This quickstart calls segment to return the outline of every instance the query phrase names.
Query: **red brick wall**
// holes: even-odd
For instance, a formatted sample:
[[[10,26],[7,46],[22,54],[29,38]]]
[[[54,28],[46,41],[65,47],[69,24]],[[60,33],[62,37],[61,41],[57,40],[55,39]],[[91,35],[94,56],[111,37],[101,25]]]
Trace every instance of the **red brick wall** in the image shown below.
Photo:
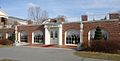
[[[120,40],[120,21],[95,21],[93,22],[83,22],[84,26],[83,24],[83,31],[84,29],[83,34],[83,39],[84,43],[88,45],[88,32],[93,29],[94,29],[98,26],[103,29],[107,31],[108,33],[108,38],[109,42],[110,40],[114,41],[113,40],[115,41]],[[63,24],[62,34],[63,33],[62,35],[63,39],[62,38],[63,42],[63,46],[65,42],[64,41],[65,37],[64,39],[65,35],[65,32],[70,29],[73,29],[80,30],[80,23],[74,22],[70,23],[67,23]]]
[[[6,39],[6,33],[10,32],[14,32],[16,30],[7,28],[5,29],[0,29],[0,31],[3,35],[3,38]]]
[[[20,25],[22,26],[18,26],[18,32],[25,31],[28,33],[28,43],[32,44],[32,32],[36,31],[40,31],[39,30],[43,32],[43,35],[45,33],[44,29],[44,25]]]
[[[95,22],[85,22],[84,25],[83,30],[84,28],[83,39],[85,43],[88,43],[88,32],[93,29],[94,29],[98,26],[103,29],[107,31],[108,33],[108,40],[112,40],[117,41],[115,40],[120,40],[120,33],[119,35],[120,31],[120,26],[119,21],[99,21]]]
[[[84,32],[83,30],[83,38],[84,44],[85,42],[88,46],[88,32],[93,29],[94,29],[98,26],[103,29],[107,31],[108,33],[108,40],[115,40],[113,41],[118,40],[120,40],[120,21],[95,21],[93,22],[83,22],[84,26],[83,24],[84,27],[83,28]],[[23,25],[21,26],[19,26],[18,29],[19,33],[20,31],[24,31],[28,32],[28,42],[31,43],[32,43],[32,32],[36,31],[37,30],[43,31],[43,33],[45,33],[44,29],[44,25],[32,25],[30,26],[26,25],[28,26]],[[69,23],[65,23],[63,24],[62,33],[62,39],[63,37],[62,42],[63,40],[62,44],[64,45],[65,42],[64,41],[65,37],[64,39],[65,35],[65,32],[69,30],[69,29],[73,29],[80,30],[80,23],[78,22],[73,22]]]

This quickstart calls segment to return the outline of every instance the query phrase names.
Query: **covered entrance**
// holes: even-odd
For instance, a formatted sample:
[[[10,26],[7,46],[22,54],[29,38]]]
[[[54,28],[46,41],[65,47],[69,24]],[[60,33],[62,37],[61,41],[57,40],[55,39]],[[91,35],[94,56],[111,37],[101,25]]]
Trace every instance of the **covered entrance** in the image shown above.
[[[45,44],[48,45],[53,44],[58,45],[62,45],[62,24],[58,22],[45,22],[47,23],[43,23],[45,24],[44,29],[45,27]]]

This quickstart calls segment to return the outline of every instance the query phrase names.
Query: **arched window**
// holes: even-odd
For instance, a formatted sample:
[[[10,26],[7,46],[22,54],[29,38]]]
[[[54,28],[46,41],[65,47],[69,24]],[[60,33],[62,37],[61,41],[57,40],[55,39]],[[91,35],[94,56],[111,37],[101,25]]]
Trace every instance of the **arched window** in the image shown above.
[[[88,35],[89,39],[88,37],[89,40],[94,40],[95,34],[96,29],[93,29],[89,31]],[[102,36],[102,40],[107,40],[108,38],[108,32],[106,30],[102,29],[101,28]]]
[[[35,31],[34,34],[34,43],[38,43],[43,44],[44,42],[43,32],[41,31]]]
[[[15,33],[13,32],[8,32],[7,34],[7,38],[12,41],[14,42],[15,40]]]
[[[76,44],[80,43],[80,32],[79,31],[74,29],[71,29],[67,31],[66,34],[66,44]]]
[[[23,31],[21,32],[20,33],[20,41],[23,42],[27,42],[28,38],[28,36],[27,32]]]

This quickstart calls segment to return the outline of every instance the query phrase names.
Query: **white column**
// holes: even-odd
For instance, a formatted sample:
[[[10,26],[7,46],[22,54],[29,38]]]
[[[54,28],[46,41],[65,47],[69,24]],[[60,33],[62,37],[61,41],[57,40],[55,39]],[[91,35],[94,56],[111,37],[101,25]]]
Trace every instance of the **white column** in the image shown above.
[[[62,24],[60,24],[59,31],[59,45],[62,45]]]
[[[65,45],[67,45],[66,42],[66,38],[67,32],[65,32],[64,37],[64,41]]]
[[[32,44],[34,44],[34,32],[32,32]]]
[[[50,34],[48,29],[46,25],[45,25],[44,29],[45,27],[45,44],[48,45],[50,44]]]
[[[20,31],[18,34],[18,29],[16,24],[15,29],[15,44],[16,46],[20,46]]]
[[[83,42],[83,24],[81,20],[80,29],[80,44],[84,43]]]
[[[18,34],[18,42],[20,43],[21,42],[20,39],[20,31]]]
[[[6,33],[6,39],[8,39],[8,33]]]
[[[18,40],[18,37],[17,26],[15,26],[15,42],[19,41]]]

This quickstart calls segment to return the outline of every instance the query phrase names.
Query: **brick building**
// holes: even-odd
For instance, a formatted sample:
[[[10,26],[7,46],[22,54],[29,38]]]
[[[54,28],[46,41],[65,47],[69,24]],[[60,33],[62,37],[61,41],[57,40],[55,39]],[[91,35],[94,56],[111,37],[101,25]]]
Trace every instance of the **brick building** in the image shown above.
[[[109,19],[105,19],[107,18],[101,20],[89,21],[87,15],[81,15],[82,21],[78,22],[66,22],[64,18],[60,18],[48,19],[41,24],[33,24],[32,22],[26,21],[22,19],[11,17],[7,16],[4,12],[0,11],[0,39],[6,38],[6,39],[12,36],[13,32],[15,35],[15,42],[17,45],[34,44],[43,44],[48,45],[52,44],[59,45],[67,45],[76,46],[77,44],[84,43],[88,46],[90,45],[90,41],[94,39],[95,33],[96,28],[99,27],[101,28],[103,39],[101,40],[106,41],[106,40],[108,41],[112,40],[116,41],[120,40],[120,14],[118,13],[109,13]]]

